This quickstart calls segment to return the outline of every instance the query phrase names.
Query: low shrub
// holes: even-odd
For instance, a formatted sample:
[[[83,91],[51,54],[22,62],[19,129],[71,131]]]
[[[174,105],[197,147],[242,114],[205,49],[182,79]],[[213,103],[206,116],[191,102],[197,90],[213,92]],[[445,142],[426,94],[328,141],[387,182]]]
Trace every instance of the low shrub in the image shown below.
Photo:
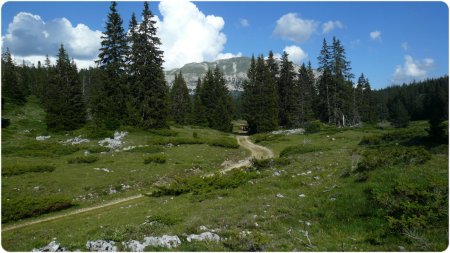
[[[164,151],[163,147],[154,145],[150,145],[150,146],[137,147],[133,149],[128,150],[125,152],[133,152],[150,153],[156,153]]]
[[[327,150],[327,148],[321,147],[316,147],[300,145],[295,145],[297,146],[289,146],[284,149],[280,152],[280,157],[284,157],[298,154],[302,154],[321,151]]]
[[[146,223],[150,223],[155,222],[169,226],[174,225],[181,222],[182,220],[182,219],[173,215],[169,214],[165,214],[161,215],[157,215],[151,216],[147,218]]]
[[[423,129],[400,129],[398,130],[390,131],[385,133],[381,135],[377,134],[379,135],[364,136],[360,142],[359,145],[380,145],[385,143],[396,142],[400,142],[412,139],[419,136],[423,136],[425,132],[424,131]]]
[[[7,128],[10,124],[11,123],[10,120],[11,119],[5,118],[2,117],[1,120],[1,128]]]
[[[12,154],[16,156],[27,157],[27,156],[34,157],[54,157],[68,155],[72,154],[78,151],[80,147],[73,145],[62,145],[56,142],[52,141],[38,141],[33,140],[29,141],[25,141],[21,143],[17,143],[16,145],[12,146],[2,146],[2,155],[7,155]]]
[[[88,155],[86,156],[81,156],[68,159],[68,163],[70,164],[79,163],[93,163],[97,161],[98,159],[98,157],[92,155]]]
[[[170,129],[149,129],[148,132],[156,135],[168,137],[174,137],[178,135],[178,133]]]
[[[317,121],[311,121],[306,123],[304,127],[305,129],[305,133],[309,134],[319,132],[321,129],[322,123],[320,121],[316,120]]]
[[[260,134],[256,134],[251,137],[255,143],[258,143],[266,141],[269,142],[280,141],[286,138],[282,135],[278,135],[267,133],[262,133]]]
[[[263,169],[272,167],[277,166],[285,166],[290,164],[290,160],[285,158],[271,158],[269,159],[253,159],[252,162],[253,167],[254,167],[257,169]]]
[[[6,223],[8,222],[30,217],[35,217],[43,214],[57,211],[69,208],[75,206],[70,199],[66,197],[60,196],[54,196],[50,197],[43,197],[37,198],[33,197],[17,198],[13,198],[9,200],[2,200],[2,223]]]
[[[14,165],[10,166],[3,166],[1,170],[2,177],[3,176],[7,176],[18,175],[33,172],[40,173],[47,172],[51,172],[55,170],[55,166],[49,165]]]
[[[111,151],[111,149],[107,147],[99,146],[90,146],[86,148],[85,149],[91,153],[96,153],[107,152]]]
[[[411,147],[396,146],[392,147],[386,147],[380,148],[373,150],[365,150],[362,154],[362,161],[358,165],[357,171],[366,171],[389,166],[396,165],[422,164],[431,159],[431,154],[423,148],[419,147]]]
[[[156,154],[154,155],[150,155],[145,157],[144,160],[144,164],[154,163],[158,163],[162,164],[166,162],[166,157],[164,155],[160,154]]]
[[[371,135],[369,136],[363,136],[359,144],[360,145],[380,145],[383,141],[381,137],[382,136],[376,135]]]
[[[198,133],[194,131],[193,134],[193,138],[198,138]]]
[[[236,139],[234,138],[224,137],[222,138],[209,140],[207,143],[212,146],[215,146],[227,148],[239,148],[239,144],[238,144]]]

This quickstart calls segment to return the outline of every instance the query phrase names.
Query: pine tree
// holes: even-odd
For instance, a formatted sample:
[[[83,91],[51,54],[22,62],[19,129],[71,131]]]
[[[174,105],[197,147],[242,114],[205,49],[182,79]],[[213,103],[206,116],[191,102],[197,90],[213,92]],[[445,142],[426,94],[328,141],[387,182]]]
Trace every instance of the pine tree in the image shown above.
[[[168,100],[169,87],[166,84],[162,66],[163,62],[163,52],[158,48],[161,44],[160,39],[156,36],[157,30],[155,26],[156,22],[147,2],[144,2],[144,8],[142,14],[142,21],[139,26],[137,35],[132,47],[135,51],[132,60],[133,68],[136,72],[132,90],[138,90],[138,100],[140,119],[140,125],[144,128],[158,128],[165,127],[169,109]]]
[[[107,128],[114,129],[118,127],[126,117],[125,103],[126,95],[126,71],[125,67],[128,49],[127,37],[122,25],[123,22],[116,8],[117,3],[112,1],[106,24],[106,30],[103,34],[99,56],[97,63],[102,71],[101,80],[96,88],[91,101],[91,109],[95,122],[99,125],[105,125]]]
[[[331,86],[333,81],[331,72],[332,64],[330,49],[325,39],[323,41],[322,48],[318,57],[318,61],[319,65],[318,69],[321,73],[318,83],[318,105],[317,116],[320,120],[326,122],[331,123],[333,122],[331,104],[332,104],[331,99],[332,98],[331,93]]]
[[[294,126],[299,125],[300,121],[299,120],[300,113],[299,112],[299,90],[294,80],[295,75],[294,70],[293,64],[288,58],[288,54],[284,51],[281,60],[280,75],[278,79],[278,86],[279,108],[279,119],[280,125],[290,127]]]
[[[272,51],[269,51],[269,54],[267,59],[266,62],[267,65],[271,74],[273,80],[276,82],[279,74],[279,68],[278,64],[274,58],[274,55]]]
[[[185,81],[182,75],[181,70],[180,73],[175,75],[175,79],[172,88],[170,92],[171,109],[172,113],[171,114],[174,121],[178,124],[187,124],[188,122],[191,111],[191,103],[188,89]]]
[[[2,99],[6,99],[14,103],[20,105],[26,103],[26,92],[20,84],[18,78],[17,68],[14,63],[8,48],[7,48],[6,52],[2,54],[2,61],[1,59],[2,69],[1,73],[2,81]]]
[[[314,118],[313,103],[315,98],[314,89],[314,79],[311,80],[311,75],[305,65],[306,64],[302,64],[299,70],[298,77],[299,99],[299,106],[300,104],[299,113],[299,122],[302,124],[313,119]],[[309,67],[310,69],[310,64]]]
[[[202,79],[198,78],[197,85],[195,91],[193,106],[192,115],[192,123],[199,126],[207,126],[208,122],[206,116],[206,110],[202,103],[202,85],[201,80]]]
[[[47,113],[46,118],[47,128],[52,131],[73,130],[82,127],[86,120],[86,115],[84,102],[83,100],[80,81],[75,63],[69,61],[69,58],[62,44],[57,57],[57,62],[55,68],[51,70],[49,81],[45,97],[47,101],[45,108]]]
[[[410,117],[402,101],[398,98],[393,103],[391,107],[390,114],[390,118],[393,125],[398,128],[402,128],[407,127],[409,123]]]
[[[257,133],[270,131],[276,129],[278,125],[278,101],[277,96],[278,96],[275,82],[267,64],[265,64],[262,54],[256,61],[252,55],[251,64],[247,74],[248,80],[245,81],[243,94],[242,97],[244,119],[246,120],[249,128],[249,133]]]

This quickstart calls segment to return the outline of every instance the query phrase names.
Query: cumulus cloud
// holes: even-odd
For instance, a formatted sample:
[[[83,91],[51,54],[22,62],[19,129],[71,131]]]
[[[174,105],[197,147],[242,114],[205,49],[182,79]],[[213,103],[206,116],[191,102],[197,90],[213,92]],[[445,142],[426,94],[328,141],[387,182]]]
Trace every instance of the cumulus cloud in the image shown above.
[[[422,80],[426,78],[428,71],[432,68],[434,64],[434,60],[430,58],[426,58],[422,60],[415,60],[411,55],[405,55],[404,60],[404,65],[397,65],[393,74],[391,82],[396,83],[409,82],[415,80]]]
[[[17,65],[21,65],[24,61],[26,66],[31,66],[33,63],[36,67],[39,61],[40,61],[42,65],[44,65],[46,58],[46,56],[38,55],[34,55],[22,56],[12,55],[14,61]],[[94,60],[89,60],[73,59],[75,62],[78,69],[85,68],[93,67],[96,65],[95,64]],[[48,57],[52,65],[55,65],[57,60],[56,56],[50,56]]]
[[[308,54],[301,48],[297,46],[293,45],[291,46],[286,46],[284,49],[285,52],[288,53],[288,57],[290,61],[294,62],[296,64],[301,64],[308,56]]]
[[[377,30],[370,32],[370,35],[369,33],[371,40],[381,40],[381,32]]]
[[[408,42],[403,42],[401,45],[402,49],[405,49],[403,50],[407,51],[409,47]]]
[[[276,27],[273,32],[273,34],[282,38],[288,40],[300,43],[308,40],[311,36],[316,30],[319,24],[319,22],[312,20],[301,19],[296,13],[289,13],[284,15],[276,21]]]
[[[240,51],[238,54],[226,53],[220,53],[216,56],[216,60],[227,59],[229,59],[235,57],[242,57],[242,53]]]
[[[241,19],[240,20],[240,25],[243,27],[248,27],[250,25],[247,19],[243,18]]]
[[[337,28],[342,29],[343,27],[342,23],[339,21],[331,21],[331,20],[327,22],[322,24],[322,32],[323,34],[328,33]]]
[[[63,43],[70,57],[81,60],[93,60],[97,57],[100,46],[102,32],[96,30],[94,31],[84,24],[80,24],[73,26],[70,21],[65,18],[60,18],[45,22],[40,16],[25,12],[20,12],[14,17],[13,22],[9,24],[7,32],[2,38],[3,49],[8,46],[14,55],[22,57],[30,56],[49,55],[56,55],[61,44]]]
[[[162,16],[162,20],[156,19],[158,26],[158,35],[161,39],[162,43],[161,48],[164,52],[164,68],[169,69],[180,67],[189,62],[194,62],[211,61],[221,57],[227,57],[233,54],[222,53],[225,44],[227,40],[226,35],[222,32],[225,22],[222,17],[211,15],[206,15],[198,9],[196,5],[186,0],[178,1],[162,0],[159,5],[159,9]]]

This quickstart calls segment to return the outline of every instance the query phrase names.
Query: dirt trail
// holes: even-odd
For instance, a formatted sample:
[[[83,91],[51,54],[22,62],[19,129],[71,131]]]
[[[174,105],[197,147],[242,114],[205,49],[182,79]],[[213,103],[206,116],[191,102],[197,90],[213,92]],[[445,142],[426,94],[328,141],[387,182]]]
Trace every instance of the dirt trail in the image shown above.
[[[140,195],[136,195],[124,198],[114,200],[110,202],[103,204],[91,207],[84,208],[80,209],[67,213],[53,216],[28,222],[15,225],[12,226],[2,227],[2,232],[3,232],[11,230],[32,225],[61,218],[90,211],[106,207],[118,204],[125,202],[143,197],[143,194],[138,194]]]
[[[274,156],[273,152],[269,149],[265,147],[253,143],[249,140],[249,136],[237,136],[237,141],[239,145],[251,151],[251,156],[243,160],[239,161],[235,163],[225,165],[225,169],[221,170],[221,173],[225,173],[233,169],[238,168],[244,166],[250,165],[251,161],[253,158],[258,159],[264,159],[271,158]]]
[[[255,144],[250,141],[248,136],[237,136],[237,141],[239,145],[251,151],[251,156],[243,160],[231,164],[227,164],[223,170],[221,170],[221,173],[225,173],[233,169],[244,166],[250,165],[252,158],[260,159],[271,158],[274,156],[273,152],[269,149],[265,147],[261,146]],[[124,198],[117,199],[107,203],[91,207],[84,208],[63,214],[53,216],[19,224],[5,227],[2,226],[2,232],[8,231],[40,223],[78,214],[114,205],[118,204],[143,197],[144,195],[140,194]],[[206,175],[206,177],[214,175],[212,174]]]

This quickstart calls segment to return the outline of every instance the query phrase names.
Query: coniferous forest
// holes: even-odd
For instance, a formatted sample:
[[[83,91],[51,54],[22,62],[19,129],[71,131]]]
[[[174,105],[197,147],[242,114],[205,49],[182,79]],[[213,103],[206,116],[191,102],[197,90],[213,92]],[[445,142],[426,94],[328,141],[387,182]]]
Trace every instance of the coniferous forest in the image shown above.
[[[296,66],[288,53],[254,52],[245,78],[237,89],[230,91],[224,65],[205,68],[206,73],[187,82],[189,75],[177,69],[173,81],[166,81],[162,43],[158,35],[158,27],[148,2],[143,2],[142,13],[132,13],[129,24],[124,24],[116,2],[111,2],[105,22],[95,67],[80,69],[69,53],[70,46],[63,44],[43,62],[35,64],[18,63],[13,60],[14,53],[6,48],[1,57],[2,135],[2,194],[1,199],[2,247],[9,251],[154,251],[168,250],[185,251],[441,251],[448,247],[448,139],[449,75],[374,89],[366,73],[354,73],[343,42],[337,37],[321,40],[320,52],[316,52],[317,66],[308,61]]]

